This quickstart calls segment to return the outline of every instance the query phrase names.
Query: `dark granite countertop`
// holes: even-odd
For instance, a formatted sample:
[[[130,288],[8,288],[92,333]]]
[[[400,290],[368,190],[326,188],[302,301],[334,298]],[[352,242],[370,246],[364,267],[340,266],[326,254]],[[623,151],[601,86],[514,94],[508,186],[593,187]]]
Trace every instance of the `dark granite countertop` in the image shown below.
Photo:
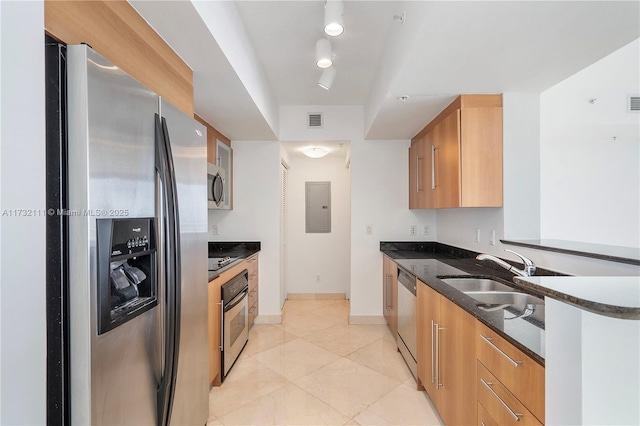
[[[382,242],[381,251],[395,261],[399,267],[411,274],[497,332],[544,367],[544,305],[535,305],[536,313],[528,318],[516,318],[520,313],[507,308],[489,312],[480,309],[478,301],[443,282],[439,277],[489,277],[526,293],[541,297],[540,292],[520,286],[513,282],[513,274],[491,263],[476,260],[475,257],[478,253],[439,243],[392,243]],[[539,273],[554,276],[554,272],[541,269]]]
[[[515,277],[516,283],[523,287],[596,314],[615,318],[633,320],[640,320],[640,276],[626,277],[534,277]]]
[[[216,271],[208,271],[208,280],[211,281],[230,268],[234,266],[239,262],[253,255],[261,250],[261,242],[208,242],[208,258],[221,258],[226,257],[239,258],[236,261]]]

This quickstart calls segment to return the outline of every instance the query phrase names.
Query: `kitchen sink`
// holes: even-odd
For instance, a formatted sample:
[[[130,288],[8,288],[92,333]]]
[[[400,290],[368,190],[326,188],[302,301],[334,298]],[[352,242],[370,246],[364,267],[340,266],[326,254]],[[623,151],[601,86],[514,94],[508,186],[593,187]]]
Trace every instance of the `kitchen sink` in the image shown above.
[[[515,292],[515,289],[507,285],[488,278],[480,278],[467,277],[463,278],[443,278],[442,281],[454,288],[465,293],[472,292],[492,292],[496,291],[501,292]]]
[[[467,295],[480,302],[487,307],[511,306],[517,309],[520,307],[524,308],[528,305],[544,305],[544,301],[537,297],[528,294],[516,292],[512,290],[507,292],[499,291],[490,291],[466,292]]]

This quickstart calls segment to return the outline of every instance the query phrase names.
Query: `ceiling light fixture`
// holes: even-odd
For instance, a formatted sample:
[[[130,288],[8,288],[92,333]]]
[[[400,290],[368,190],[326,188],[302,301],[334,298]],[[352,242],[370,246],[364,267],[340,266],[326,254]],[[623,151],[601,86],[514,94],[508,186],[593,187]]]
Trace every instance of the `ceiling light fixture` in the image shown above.
[[[336,68],[332,66],[324,69],[320,78],[317,84],[322,88],[326,90],[330,90],[336,75]]]
[[[312,148],[307,148],[302,151],[305,155],[311,158],[320,158],[325,156],[329,153],[328,149],[320,147],[310,147]]]
[[[344,8],[343,4],[341,0],[327,0],[325,5],[324,33],[331,37],[340,36],[344,31],[344,22],[343,18]]]
[[[330,41],[326,38],[322,38],[316,42],[316,65],[321,68],[329,68],[332,64],[332,50]]]

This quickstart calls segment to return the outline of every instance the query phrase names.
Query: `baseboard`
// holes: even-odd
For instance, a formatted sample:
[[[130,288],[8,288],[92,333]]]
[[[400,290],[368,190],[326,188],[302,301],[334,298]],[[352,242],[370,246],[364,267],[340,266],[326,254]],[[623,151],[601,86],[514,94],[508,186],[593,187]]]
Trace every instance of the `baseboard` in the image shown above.
[[[254,324],[281,324],[282,322],[282,316],[280,315],[258,315],[254,320]]]
[[[372,325],[376,325],[380,324],[385,325],[387,324],[386,320],[384,316],[349,316],[349,324],[357,324]]]
[[[346,293],[287,293],[287,299],[290,300],[346,300]]]

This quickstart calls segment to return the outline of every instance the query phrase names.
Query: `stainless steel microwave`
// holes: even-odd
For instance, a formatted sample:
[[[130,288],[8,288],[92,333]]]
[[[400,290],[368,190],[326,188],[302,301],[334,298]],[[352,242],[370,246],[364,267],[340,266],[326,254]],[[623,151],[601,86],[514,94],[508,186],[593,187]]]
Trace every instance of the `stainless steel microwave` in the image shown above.
[[[224,198],[225,188],[225,171],[221,168],[214,164],[208,162],[207,166],[208,174],[208,182],[207,186],[208,194],[208,209],[221,209],[225,208],[225,202]]]

